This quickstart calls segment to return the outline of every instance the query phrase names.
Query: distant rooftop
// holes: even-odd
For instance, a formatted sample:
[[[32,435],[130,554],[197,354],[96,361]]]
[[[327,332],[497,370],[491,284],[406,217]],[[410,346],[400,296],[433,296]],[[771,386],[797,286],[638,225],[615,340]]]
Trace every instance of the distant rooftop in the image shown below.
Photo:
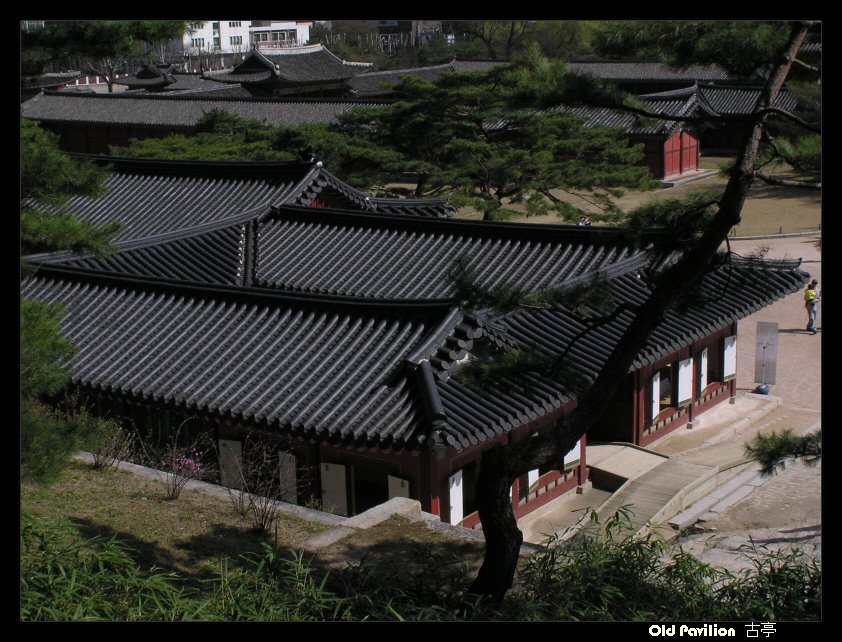
[[[338,115],[363,104],[370,106],[375,103],[336,99],[296,99],[216,98],[213,92],[201,97],[192,93],[150,94],[70,94],[62,92],[47,92],[36,96],[21,105],[21,117],[47,122],[81,122],[122,124],[144,126],[163,126],[181,129],[193,128],[203,115],[212,110],[220,110],[241,118],[254,119],[269,125],[281,127],[312,123],[330,123],[335,121]]]
[[[232,82],[245,84],[272,81],[284,84],[304,84],[344,80],[365,72],[371,67],[372,63],[349,62],[342,60],[320,44],[306,46],[272,49],[252,49],[242,62],[231,70],[205,72],[205,77],[220,82]]]
[[[634,81],[676,81],[729,80],[730,78],[726,70],[716,64],[704,65],[695,64],[680,68],[674,68],[662,62],[600,61],[573,61],[568,64],[569,69],[577,73],[590,75],[609,80]]]

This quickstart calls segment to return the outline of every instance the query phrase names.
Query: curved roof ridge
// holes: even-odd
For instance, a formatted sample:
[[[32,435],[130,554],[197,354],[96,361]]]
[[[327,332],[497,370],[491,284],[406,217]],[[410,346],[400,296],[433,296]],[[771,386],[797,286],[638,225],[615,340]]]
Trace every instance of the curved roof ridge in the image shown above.
[[[117,156],[71,152],[66,152],[69,156],[83,160],[88,160],[107,165],[114,165],[119,168],[154,168],[158,167],[170,169],[181,168],[193,168],[200,169],[215,168],[228,170],[237,169],[291,169],[316,165],[310,161],[286,160],[213,160],[191,159],[168,159],[147,157]]]
[[[403,360],[414,367],[419,366],[422,362],[428,360],[435,353],[446,338],[462,320],[464,316],[463,312],[457,305],[453,304],[449,312],[433,330],[428,334],[427,338],[418,344],[415,350],[404,358]]]
[[[75,281],[110,284],[139,289],[147,288],[151,289],[160,288],[193,296],[209,298],[218,296],[259,301],[271,301],[302,305],[323,305],[330,308],[341,306],[350,309],[371,309],[406,314],[416,314],[420,312],[440,313],[451,310],[456,304],[454,300],[449,298],[430,299],[378,298],[320,293],[315,293],[264,287],[199,282],[165,277],[108,272],[90,268],[43,263],[38,266],[37,278],[71,279]]]
[[[367,77],[387,75],[398,75],[406,73],[410,74],[413,72],[428,70],[447,69],[452,69],[452,62],[442,63],[437,65],[433,65],[395,69],[378,70],[365,73],[360,75],[360,77]]]
[[[318,52],[323,50],[326,51],[338,59],[338,57],[327,49],[320,43],[313,43],[315,44],[301,45],[290,47],[270,48],[262,49],[258,46],[254,46],[252,50],[265,56],[299,55]]]
[[[551,240],[555,237],[565,237],[569,239],[601,241],[614,241],[629,245],[635,244],[627,228],[607,226],[584,228],[573,225],[510,222],[506,221],[482,221],[462,218],[442,219],[395,215],[385,216],[375,210],[360,211],[337,208],[311,208],[284,205],[272,207],[278,216],[305,217],[310,221],[320,221],[348,226],[377,225],[383,227],[420,227],[449,234],[463,233],[476,233],[508,236],[514,234]],[[664,234],[653,231],[646,236],[658,237]]]
[[[250,221],[259,218],[261,213],[267,214],[271,211],[271,207],[267,205],[260,205],[254,208],[240,212],[228,218],[221,219],[137,239],[112,242],[118,252],[135,250],[179,240],[188,239],[229,227],[234,227]],[[59,252],[34,254],[25,257],[33,262],[56,263],[68,260],[83,258],[91,258],[92,254],[78,254],[68,250]]]
[[[802,258],[786,259],[788,258],[777,259],[757,258],[738,254],[733,251],[729,253],[732,261],[742,265],[750,265],[757,266],[768,269],[783,270],[790,270],[800,268],[802,262]]]
[[[393,204],[420,204],[445,203],[449,202],[449,199],[445,197],[428,197],[410,198],[388,197],[371,197],[370,201],[374,203]]]
[[[173,92],[151,93],[133,93],[128,91],[109,94],[93,92],[88,93],[70,92],[50,90],[43,90],[25,102],[37,101],[41,96],[50,96],[110,100],[142,99],[147,100],[175,101],[182,100],[194,102],[218,102],[216,101],[255,103],[335,103],[388,104],[386,100],[377,98],[355,97],[351,96],[345,97],[284,96],[251,96],[247,97],[231,96],[226,97],[204,96],[186,96]]]

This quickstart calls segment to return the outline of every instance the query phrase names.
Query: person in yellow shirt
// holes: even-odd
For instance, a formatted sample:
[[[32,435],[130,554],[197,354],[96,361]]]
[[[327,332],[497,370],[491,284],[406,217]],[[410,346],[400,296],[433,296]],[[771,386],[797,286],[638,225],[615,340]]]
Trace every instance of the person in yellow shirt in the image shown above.
[[[814,278],[806,289],[804,294],[805,306],[808,317],[807,331],[813,332],[811,333],[815,335],[817,331],[816,322],[817,304],[820,299],[820,295],[817,290],[818,281]]]

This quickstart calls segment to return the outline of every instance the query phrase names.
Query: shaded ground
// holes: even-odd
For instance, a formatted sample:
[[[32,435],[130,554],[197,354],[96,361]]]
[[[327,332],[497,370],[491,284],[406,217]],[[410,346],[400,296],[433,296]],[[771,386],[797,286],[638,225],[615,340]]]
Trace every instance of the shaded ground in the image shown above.
[[[322,525],[310,523],[292,516],[279,515],[276,529],[270,534],[254,533],[247,521],[234,511],[233,504],[186,488],[177,500],[165,500],[162,485],[123,471],[95,471],[85,464],[73,461],[57,482],[47,487],[25,484],[21,487],[21,510],[36,518],[47,519],[67,519],[78,525],[80,531],[85,537],[102,536],[108,538],[115,536],[136,551],[139,564],[147,568],[154,565],[173,570],[194,579],[206,577],[217,568],[218,559],[223,556],[236,558],[245,553],[262,553],[263,544],[277,538],[278,547],[297,548],[311,535],[324,529]]]
[[[484,545],[477,541],[469,541],[429,529],[423,522],[411,523],[405,518],[396,515],[367,530],[360,530],[330,546],[320,550],[312,559],[316,566],[331,573],[334,585],[340,580],[340,576],[357,584],[369,582],[410,591],[415,595],[428,595],[431,602],[465,588],[470,579],[474,577],[482,562]]]
[[[221,557],[237,561],[245,554],[262,555],[265,545],[275,540],[280,549],[307,550],[305,541],[327,527],[280,513],[272,533],[258,533],[235,511],[233,503],[185,488],[177,500],[165,500],[162,484],[124,471],[95,471],[86,464],[74,461],[55,483],[47,487],[26,483],[21,487],[21,510],[36,519],[67,520],[73,522],[84,537],[116,537],[134,551],[134,557],[142,568],[158,567],[175,571],[194,582],[211,577],[218,571]],[[359,573],[361,561],[365,563],[365,572],[390,585],[398,586],[405,582],[415,590],[439,591],[473,576],[479,567],[483,553],[482,542],[471,542],[429,529],[421,522],[413,523],[395,516],[367,530],[360,530],[332,545],[306,555],[317,567],[332,574],[334,583],[339,581],[339,573]],[[416,581],[425,569],[429,587],[418,586]]]

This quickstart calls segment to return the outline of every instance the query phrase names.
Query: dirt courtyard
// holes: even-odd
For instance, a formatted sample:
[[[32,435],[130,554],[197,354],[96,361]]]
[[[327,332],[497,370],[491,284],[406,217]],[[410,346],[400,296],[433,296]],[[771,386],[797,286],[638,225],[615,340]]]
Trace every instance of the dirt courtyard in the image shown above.
[[[789,187],[773,187],[757,181],[753,186],[743,208],[742,222],[732,230],[735,237],[812,232],[821,230],[821,191]],[[675,199],[692,192],[711,190],[721,192],[726,185],[726,178],[717,173],[706,178],[674,187],[643,192],[629,190],[615,202],[623,211],[628,212],[642,204],[651,200]],[[559,224],[565,222],[554,213],[542,216],[514,216],[510,221],[533,224]],[[724,157],[701,157],[700,162],[702,169],[715,169],[732,160]],[[554,194],[561,199],[572,203],[579,207],[587,207],[585,200],[555,189]],[[457,217],[476,219],[482,218],[480,214],[467,208],[460,208]],[[774,172],[783,177],[792,178],[793,174],[785,169]]]

